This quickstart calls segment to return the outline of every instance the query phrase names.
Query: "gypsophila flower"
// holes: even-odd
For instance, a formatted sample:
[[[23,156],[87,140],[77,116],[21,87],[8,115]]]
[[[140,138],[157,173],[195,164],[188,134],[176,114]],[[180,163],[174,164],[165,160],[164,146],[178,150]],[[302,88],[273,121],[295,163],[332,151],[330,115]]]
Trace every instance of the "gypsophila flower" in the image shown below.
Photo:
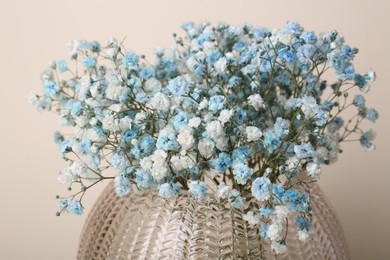
[[[229,194],[228,197],[228,201],[232,206],[234,208],[242,208],[244,205],[246,201],[246,199],[245,198],[241,196],[239,191],[235,189],[232,189]]]
[[[227,185],[223,182],[218,185],[218,189],[216,193],[216,197],[223,199],[227,199],[232,189],[232,187],[228,185]]]
[[[249,224],[254,225],[258,224],[260,220],[260,215],[259,215],[252,211],[248,211],[243,217],[243,219],[247,221]]]
[[[175,196],[179,194],[181,189],[179,184],[175,183],[165,183],[160,186],[159,191],[160,196],[164,197],[165,198],[169,198]]]
[[[246,183],[252,175],[253,173],[253,169],[250,168],[246,165],[242,163],[235,163],[233,166],[233,172],[234,178],[237,182],[239,184],[246,184]]]
[[[195,199],[204,199],[208,197],[207,193],[208,187],[208,186],[205,182],[191,181],[189,185],[189,190],[192,194]]]
[[[176,47],[155,48],[153,61],[128,49],[113,37],[106,42],[72,40],[69,46],[70,62],[64,59],[50,62],[41,75],[43,94],[29,94],[29,101],[38,111],[49,110],[58,114],[60,124],[74,130],[72,134],[55,133],[54,138],[62,157],[69,163],[58,175],[58,180],[72,190],[73,195],[59,199],[60,211],[81,214],[83,210],[81,199],[89,188],[106,179],[114,179],[115,189],[119,196],[126,196],[133,188],[158,190],[158,194],[165,198],[180,196],[181,190],[189,190],[189,195],[196,199],[205,199],[210,195],[243,213],[243,218],[251,224],[258,225],[261,237],[269,241],[276,254],[287,250],[287,225],[296,225],[298,239],[307,239],[310,233],[312,210],[310,195],[303,191],[320,178],[322,165],[336,162],[344,141],[358,141],[366,151],[374,150],[374,131],[365,129],[365,123],[376,123],[379,113],[373,108],[367,108],[366,95],[376,77],[374,72],[359,73],[353,64],[359,50],[348,45],[343,37],[335,31],[321,34],[305,30],[297,21],[289,21],[281,28],[272,30],[248,25],[234,26],[224,23],[213,25],[207,22],[197,23],[189,22],[182,25],[184,35],[175,35]],[[301,217],[295,223],[286,223],[289,215]],[[347,108],[350,118],[344,116]]]
[[[247,128],[246,126],[246,131],[247,139],[249,142],[254,141],[258,141],[262,137],[262,133],[261,130],[256,127],[252,126],[248,126]]]
[[[271,196],[272,186],[272,185],[269,179],[265,177],[259,177],[254,180],[252,186],[252,194],[257,200],[262,201],[266,200]]]
[[[118,196],[122,197],[126,195],[130,192],[130,180],[126,177],[122,175],[119,175],[115,177],[115,183],[114,181],[115,186],[115,190],[118,195]]]

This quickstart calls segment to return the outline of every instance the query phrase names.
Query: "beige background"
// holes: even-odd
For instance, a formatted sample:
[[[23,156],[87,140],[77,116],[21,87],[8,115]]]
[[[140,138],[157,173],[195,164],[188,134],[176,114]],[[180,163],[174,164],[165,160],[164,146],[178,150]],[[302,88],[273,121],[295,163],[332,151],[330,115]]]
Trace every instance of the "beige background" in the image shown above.
[[[378,79],[368,97],[368,105],[376,107],[380,112],[380,121],[374,126],[378,135],[376,142],[378,148],[374,153],[366,154],[356,143],[343,146],[345,152],[338,163],[326,169],[320,183],[336,209],[342,222],[354,259],[390,259],[390,180],[389,169],[390,125],[389,116],[390,80],[389,63],[390,59],[389,30],[390,21],[389,6],[386,0],[355,1],[227,1],[192,1],[179,0],[175,1],[161,0],[157,1],[81,0],[33,0],[0,0],[0,7],[0,82],[1,86],[0,105],[0,132],[2,148],[0,154],[0,259],[75,259],[80,231],[86,215],[79,217],[68,215],[58,218],[54,216],[57,206],[54,196],[58,193],[65,194],[65,187],[57,184],[56,177],[58,170],[65,166],[51,137],[53,132],[58,128],[56,115],[47,113],[38,114],[25,100],[29,90],[41,91],[39,75],[49,60],[67,57],[66,43],[72,39],[105,40],[112,36],[119,38],[127,37],[126,46],[140,53],[150,54],[156,45],[167,46],[173,44],[171,33],[179,31],[179,25],[186,20],[209,20],[213,22],[223,20],[233,24],[251,23],[256,26],[279,27],[287,20],[298,20],[306,28],[318,32],[336,29],[346,37],[348,43],[361,49],[356,61],[357,69],[363,72],[373,67],[378,73]],[[86,206],[89,210],[104,184],[88,195]]]

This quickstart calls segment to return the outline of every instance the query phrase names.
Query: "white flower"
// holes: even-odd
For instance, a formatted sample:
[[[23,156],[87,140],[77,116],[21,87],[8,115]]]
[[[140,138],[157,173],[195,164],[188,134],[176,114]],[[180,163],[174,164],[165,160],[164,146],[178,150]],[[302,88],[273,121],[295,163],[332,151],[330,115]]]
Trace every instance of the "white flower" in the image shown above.
[[[218,74],[222,74],[226,71],[227,67],[227,59],[224,57],[222,57],[217,60],[217,61],[214,65],[214,67]]]
[[[318,179],[320,174],[321,174],[321,168],[318,164],[314,163],[308,163],[308,166],[307,164],[306,168],[308,175],[316,179]]]
[[[262,97],[258,94],[254,94],[248,97],[248,103],[253,106],[256,111],[258,111],[262,106],[263,108],[263,101]]]
[[[152,159],[149,157],[145,157],[140,160],[140,165],[142,169],[147,170],[145,171],[151,170],[153,163]]]
[[[69,42],[68,45],[69,54],[71,57],[75,56],[78,52],[81,42],[77,40],[73,40]]]
[[[79,142],[75,142],[72,146],[72,151],[76,153],[77,154],[82,154],[83,152],[83,150]]]
[[[132,122],[133,120],[129,117],[125,117],[119,120],[119,127],[122,132],[128,131],[127,130],[132,128]]]
[[[149,92],[153,92],[156,88],[157,89],[161,88],[161,82],[155,78],[153,77],[145,81],[145,83],[144,87],[145,91]]]
[[[88,117],[86,116],[80,116],[75,119],[75,123],[81,128],[85,127],[89,122],[90,121]]]
[[[29,94],[28,98],[28,102],[33,105],[35,105],[37,103],[38,99],[38,95],[31,91]]]
[[[96,143],[104,143],[106,139],[106,136],[97,132],[97,130],[93,128],[89,128],[87,131],[86,136],[91,142]]]
[[[107,114],[103,119],[102,124],[102,128],[108,130],[112,132],[115,132],[119,130],[119,120],[114,117],[114,115],[111,115]]]
[[[275,210],[276,218],[279,220],[285,221],[285,220],[288,216],[290,211],[289,210],[286,206],[278,205],[276,207],[275,205]]]
[[[80,175],[84,174],[88,171],[88,167],[87,164],[81,161],[74,161],[70,167],[71,171],[75,174]]]
[[[144,112],[138,112],[135,117],[134,119],[134,123],[137,124],[142,124],[143,122],[146,118],[146,113]]]
[[[249,223],[251,225],[255,225],[259,223],[260,221],[260,215],[255,213],[256,212],[250,211],[248,211],[247,214],[245,214],[243,215],[243,219]]]
[[[296,157],[292,157],[288,159],[286,163],[287,163],[287,169],[290,170],[294,170],[298,169],[298,171],[301,167],[301,163],[300,160]]]
[[[66,169],[61,170],[58,176],[58,181],[63,184],[70,184],[78,179],[79,175],[73,172],[70,168],[71,167],[64,168]]]
[[[199,103],[198,108],[198,110],[201,110],[207,107],[208,107],[208,102],[207,98],[205,98]]]
[[[120,97],[122,94],[126,89],[126,88],[119,85],[108,85],[106,91],[106,96],[107,98],[115,101],[119,101]]]
[[[299,230],[298,232],[298,236],[299,240],[304,241],[308,239],[309,235],[309,234],[307,230]]]
[[[228,141],[228,140],[225,135],[224,136],[219,138],[215,139],[215,143],[217,148],[222,151],[225,151],[227,149]]]
[[[170,99],[163,93],[159,93],[156,93],[151,100],[151,105],[154,109],[163,111],[164,112],[168,111],[170,107]]]
[[[232,189],[232,187],[228,185],[227,185],[223,182],[222,182],[218,185],[218,189],[215,194],[216,198],[227,199],[229,194]]]
[[[225,109],[221,111],[219,116],[218,119],[222,124],[224,124],[229,121],[233,114],[234,114],[234,110],[233,109],[227,110],[229,109]]]
[[[152,156],[151,154],[151,158],[154,163],[161,164],[164,162],[165,162],[166,156],[167,158],[167,153],[163,150],[160,149],[156,150],[153,154]]]
[[[271,246],[271,248],[276,252],[274,253],[279,254],[287,252],[287,246],[284,244],[278,243],[280,242],[272,241]]]
[[[269,225],[269,227],[267,231],[267,236],[271,239],[269,240],[276,241],[281,240],[283,237],[285,232],[284,231],[284,221],[283,223],[279,223],[274,221],[273,223]]]
[[[173,155],[175,156],[172,156],[170,161],[175,170],[180,171],[184,169],[186,169],[184,162],[185,163],[184,161],[183,161],[181,156]]]
[[[190,126],[186,125],[182,125],[180,128],[180,132],[177,137],[177,142],[181,145],[182,149],[188,150],[189,149],[192,147],[195,141],[195,139],[193,135],[193,130]]]
[[[262,138],[262,134],[261,130],[254,126],[250,126],[246,127],[246,132],[247,138],[249,142],[254,141],[260,140],[261,136]]]
[[[200,125],[201,121],[202,120],[198,117],[194,117],[190,119],[188,125],[191,127],[196,128]]]
[[[167,167],[164,165],[162,165],[157,167],[153,166],[151,173],[153,177],[156,181],[160,181],[161,180],[167,175],[168,171]]]
[[[214,139],[217,139],[225,136],[225,134],[224,129],[222,125],[219,121],[213,121],[209,123],[208,123],[206,127],[206,130],[210,136]]]
[[[198,144],[198,149],[201,155],[206,158],[211,157],[209,156],[213,155],[213,151],[215,146],[214,142],[208,139],[202,139]]]

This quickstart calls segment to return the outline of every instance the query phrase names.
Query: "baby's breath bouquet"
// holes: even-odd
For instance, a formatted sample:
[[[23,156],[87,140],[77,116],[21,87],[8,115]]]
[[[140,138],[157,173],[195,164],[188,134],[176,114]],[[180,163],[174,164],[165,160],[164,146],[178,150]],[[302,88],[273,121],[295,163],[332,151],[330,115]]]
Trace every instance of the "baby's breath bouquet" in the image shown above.
[[[228,207],[246,209],[243,218],[253,225],[258,225],[263,238],[269,241],[277,254],[287,250],[286,242],[287,218],[291,213],[295,216],[299,240],[307,239],[312,222],[309,185],[319,179],[322,165],[335,162],[341,150],[340,143],[357,140],[368,151],[373,150],[374,132],[361,129],[361,123],[366,120],[376,122],[378,114],[374,108],[366,108],[365,95],[376,75],[372,71],[362,74],[356,72],[352,62],[359,49],[348,46],[336,31],[318,35],[311,31],[306,31],[296,22],[289,21],[280,29],[255,28],[249,25],[233,26],[223,23],[214,26],[209,23],[196,24],[191,22],[183,24],[184,36],[174,35],[176,48],[156,48],[154,62],[127,49],[114,38],[104,45],[94,41],[71,41],[70,46],[70,61],[52,61],[42,75],[43,95],[31,94],[31,100],[39,111],[50,110],[58,113],[60,123],[75,130],[71,135],[54,134],[54,138],[64,159],[70,164],[58,174],[59,181],[67,185],[72,193],[69,197],[58,197],[60,204],[58,215],[64,212],[83,214],[82,198],[88,189],[105,179],[113,179],[118,196],[124,196],[136,190],[156,189],[162,197],[169,198],[187,190],[196,199],[200,200],[213,196],[225,202]],[[350,118],[341,117],[346,110]]]

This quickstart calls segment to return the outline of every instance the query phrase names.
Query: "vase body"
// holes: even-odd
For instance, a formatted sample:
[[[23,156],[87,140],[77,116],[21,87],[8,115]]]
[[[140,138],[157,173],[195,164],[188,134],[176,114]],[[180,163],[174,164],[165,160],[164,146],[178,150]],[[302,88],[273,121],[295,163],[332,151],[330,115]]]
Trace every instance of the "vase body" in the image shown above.
[[[288,247],[288,253],[275,255],[270,246],[269,242],[261,238],[257,227],[250,225],[242,219],[242,211],[233,209],[216,199],[195,200],[187,192],[171,199],[163,199],[154,191],[135,191],[123,198],[117,196],[111,183],[102,193],[89,215],[82,232],[78,255],[78,259],[203,259],[288,259],[295,260],[299,259],[310,260],[333,259],[337,260],[350,259],[348,248],[337,216],[317,184],[311,185],[311,202],[313,210],[313,225],[310,237],[305,241],[300,241],[297,237],[294,216],[290,218],[286,243]]]

